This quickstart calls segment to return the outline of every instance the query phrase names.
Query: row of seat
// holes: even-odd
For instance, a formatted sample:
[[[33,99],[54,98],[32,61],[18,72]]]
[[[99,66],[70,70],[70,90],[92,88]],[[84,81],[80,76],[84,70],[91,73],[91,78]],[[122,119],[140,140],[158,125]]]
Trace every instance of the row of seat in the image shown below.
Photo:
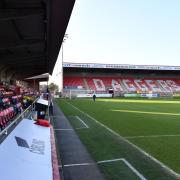
[[[12,107],[10,107],[6,109],[1,111],[0,114],[0,127],[1,129],[5,128],[15,115],[16,114],[14,108]]]
[[[78,87],[83,87],[84,85],[83,78],[81,77],[64,77],[64,87],[68,87],[66,88],[70,87],[73,88],[73,87],[77,88]]]
[[[28,92],[26,91],[22,91],[25,93],[21,94],[20,95],[20,90],[18,94],[17,93],[15,90],[16,88],[16,86],[0,86],[0,130],[3,130],[7,125],[13,121],[16,115],[22,112],[22,110],[28,107],[26,99],[24,102],[23,98]],[[31,94],[30,92],[29,94]]]
[[[111,77],[64,77],[64,88],[69,88],[86,89],[98,91],[106,91],[110,88],[114,89],[114,91],[121,92],[135,92],[139,91],[146,92],[152,91],[153,92],[180,92],[180,79],[176,78],[144,78],[140,79],[132,78]]]

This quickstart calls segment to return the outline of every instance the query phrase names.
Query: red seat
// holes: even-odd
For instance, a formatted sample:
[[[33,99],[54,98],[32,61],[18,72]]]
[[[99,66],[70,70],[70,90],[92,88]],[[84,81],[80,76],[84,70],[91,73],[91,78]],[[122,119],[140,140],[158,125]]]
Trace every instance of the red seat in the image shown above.
[[[71,87],[77,88],[79,86],[84,87],[83,78],[81,77],[64,77],[64,87],[69,87],[73,88]]]

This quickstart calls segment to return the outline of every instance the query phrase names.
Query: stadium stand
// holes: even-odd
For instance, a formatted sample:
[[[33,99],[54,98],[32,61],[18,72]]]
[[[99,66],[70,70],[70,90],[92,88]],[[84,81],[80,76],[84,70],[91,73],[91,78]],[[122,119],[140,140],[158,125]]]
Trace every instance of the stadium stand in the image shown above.
[[[75,89],[75,88],[80,89],[82,89],[78,87],[82,87],[87,89],[85,90],[93,90],[97,92],[107,92],[111,88],[116,92],[125,92],[129,93],[140,92],[150,92],[157,93],[170,92],[177,93],[175,92],[180,92],[180,79],[164,78],[148,78],[136,79],[132,77],[123,78],[121,77],[65,77],[64,80],[64,88]],[[87,85],[88,86],[83,86],[83,78]]]
[[[64,86],[67,88],[73,88],[71,89],[75,88],[73,89],[80,88],[80,89],[84,88],[83,78],[81,77],[65,77],[64,80]]]
[[[21,94],[17,94],[16,92],[17,86],[13,86],[1,85],[0,90],[0,131],[1,131],[9,124],[13,121],[15,117],[19,114],[31,104],[31,97],[35,96],[34,95],[34,91],[33,93],[32,90],[33,89],[21,88]]]
[[[50,138],[50,130],[46,130],[48,138],[42,134],[46,132],[39,132],[39,128],[35,126],[32,122],[25,119],[30,117],[29,115],[35,108],[35,100],[31,106],[28,106],[32,103],[33,92],[28,88],[21,88],[17,87],[21,82],[26,81],[27,78],[41,74],[46,73],[52,74],[59,52],[69,20],[71,15],[75,0],[55,0],[51,1],[45,0],[30,0],[26,1],[22,0],[8,0],[0,2],[1,13],[0,18],[0,35],[1,39],[0,44],[0,54],[1,58],[0,63],[0,142],[1,146],[0,150],[1,158],[0,156],[1,161],[0,165],[1,173],[0,179],[6,180],[13,179],[49,179],[60,180],[58,166],[56,163],[56,170],[53,164],[53,171],[51,168],[51,157],[47,161],[46,156],[38,161],[40,162],[37,166],[37,158],[33,158],[36,166],[30,166],[33,160],[29,161],[30,160],[20,162],[23,156],[23,148],[21,149],[16,146],[18,145],[14,140],[13,133],[20,133],[23,135],[23,129],[27,128],[24,132],[26,133],[23,138],[30,138],[31,143],[33,141],[35,136],[39,139],[38,135],[41,134],[47,143],[45,149],[50,150],[51,145]],[[28,82],[29,86],[38,89],[38,80],[34,80]],[[10,167],[16,165],[16,170],[9,173],[6,171],[6,167]],[[41,168],[41,164],[48,164],[48,170]],[[11,158],[11,154],[21,163],[19,164]],[[37,129],[35,134],[33,130],[34,126]],[[51,152],[49,151],[49,157],[51,156]],[[17,158],[18,154],[19,154],[21,158]],[[47,176],[47,171],[49,171],[49,176]],[[24,167],[22,172],[21,165]],[[52,160],[55,159],[53,154]],[[22,125],[22,129],[18,128]],[[41,163],[43,159],[45,163]],[[27,172],[23,171],[27,168]],[[11,140],[11,143],[6,143]],[[26,157],[30,156],[28,153]],[[19,138],[22,142],[23,139]],[[10,162],[14,162],[14,165]]]

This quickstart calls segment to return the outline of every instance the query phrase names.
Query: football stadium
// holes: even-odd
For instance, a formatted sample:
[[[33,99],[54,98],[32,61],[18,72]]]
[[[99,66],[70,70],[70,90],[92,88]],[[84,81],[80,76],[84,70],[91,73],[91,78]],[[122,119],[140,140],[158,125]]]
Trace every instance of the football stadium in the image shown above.
[[[179,139],[179,95],[180,90],[179,81],[179,67],[165,66],[155,66],[103,64],[63,63],[63,70],[64,74],[62,99],[56,101],[63,111],[75,131],[97,164],[104,176],[108,179],[179,179],[179,161],[178,157],[179,149],[178,145]],[[67,135],[70,130],[65,128],[60,131],[66,131]],[[96,97],[94,102],[92,98],[95,93]],[[57,122],[54,122],[55,127]],[[88,167],[88,164],[83,165]]]
[[[76,0],[1,0],[0,5],[0,109],[0,179],[5,180],[105,180],[179,180],[180,178],[180,65],[157,65],[157,63],[152,65],[134,64],[122,60],[115,63],[109,59],[109,63],[91,61],[87,62],[63,60],[63,48],[67,30]],[[51,90],[49,81],[58,60],[58,55],[62,56],[61,63],[62,67],[58,66],[58,71],[61,77],[57,80],[60,90]],[[40,82],[46,82],[45,89],[41,88]]]

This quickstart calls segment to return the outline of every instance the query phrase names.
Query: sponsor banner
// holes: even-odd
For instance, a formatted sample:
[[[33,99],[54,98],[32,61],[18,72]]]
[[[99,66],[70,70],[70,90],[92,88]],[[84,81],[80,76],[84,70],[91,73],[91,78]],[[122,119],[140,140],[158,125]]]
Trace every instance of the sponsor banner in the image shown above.
[[[112,94],[96,94],[96,97],[112,97]]]
[[[138,94],[133,93],[135,94],[124,94],[124,97],[140,97],[140,95]]]
[[[150,98],[154,97],[158,97],[158,94],[157,93],[149,94],[143,94],[145,93],[139,95],[142,97],[146,97]]]
[[[23,119],[19,124],[0,145],[0,162],[1,160],[0,166],[1,172],[0,179],[5,180],[11,180],[15,179],[20,180],[53,180],[52,173],[51,147],[50,138],[50,128],[39,126],[34,124],[34,121],[26,119]]]
[[[77,97],[80,98],[92,97],[94,95],[92,94],[78,94]],[[112,94],[96,94],[96,97],[112,97]]]
[[[151,94],[141,93],[143,94],[138,94],[132,93],[134,94],[124,94],[124,97],[150,97],[148,98],[153,97],[158,97],[158,94],[155,93]]]
[[[167,66],[151,65],[140,65],[124,64],[104,64],[88,63],[72,63],[64,62],[63,65],[63,67],[68,68],[68,67],[79,68],[101,68],[118,69],[137,69],[154,70],[180,70],[180,66]]]
[[[80,98],[92,97],[94,95],[92,94],[77,94],[77,97]]]
[[[147,94],[144,93],[139,96],[143,97],[147,97]]]
[[[180,97],[180,94],[173,94],[173,97]]]
[[[160,98],[161,97],[171,97],[172,95],[172,93],[166,92],[168,93],[162,92],[158,94]]]

